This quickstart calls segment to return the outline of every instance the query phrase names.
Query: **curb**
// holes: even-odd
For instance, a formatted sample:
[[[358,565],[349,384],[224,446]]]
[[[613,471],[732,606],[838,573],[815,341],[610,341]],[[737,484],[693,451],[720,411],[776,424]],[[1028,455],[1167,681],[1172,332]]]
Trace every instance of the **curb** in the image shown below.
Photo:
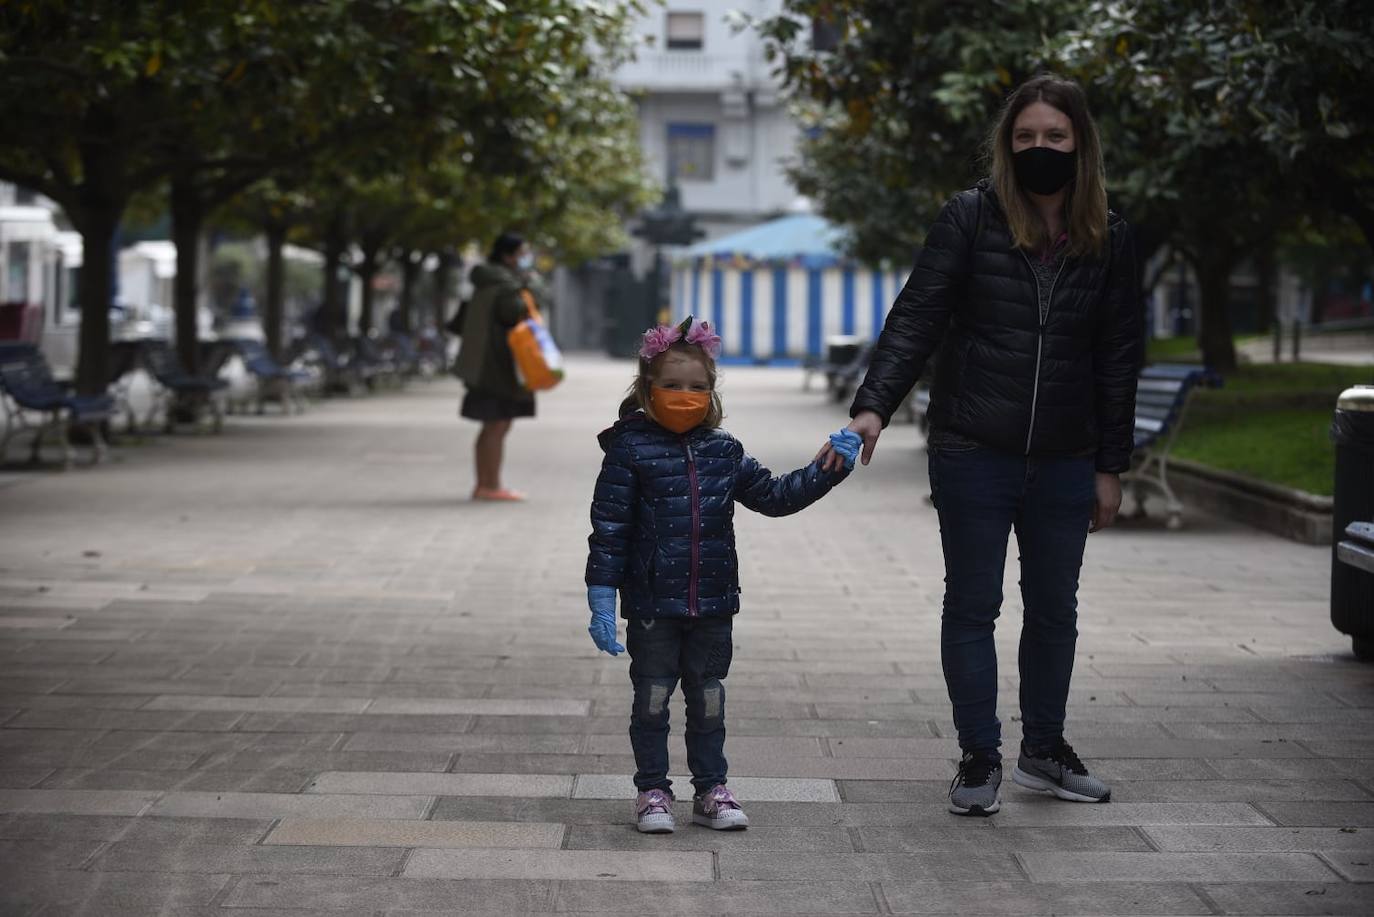
[[[1305,544],[1330,546],[1333,540],[1332,498],[1277,485],[1181,459],[1171,459],[1169,463],[1170,481],[1183,502],[1221,516]]]

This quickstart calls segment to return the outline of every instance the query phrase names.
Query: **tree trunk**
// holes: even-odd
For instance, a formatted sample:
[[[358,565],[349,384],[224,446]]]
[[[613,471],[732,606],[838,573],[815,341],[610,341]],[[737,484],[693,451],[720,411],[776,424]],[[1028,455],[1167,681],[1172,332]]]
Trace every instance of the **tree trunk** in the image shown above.
[[[1254,266],[1257,278],[1257,324],[1259,333],[1268,334],[1278,317],[1277,264],[1274,242],[1267,241],[1258,248]]]
[[[198,313],[198,282],[200,242],[207,209],[190,175],[173,177],[171,188],[172,237],[177,250],[174,298],[177,354],[183,367],[191,374],[196,374],[199,368]]]
[[[403,333],[412,333],[414,326],[413,312],[415,292],[418,284],[424,257],[419,252],[405,251],[400,253],[400,262],[402,273],[402,281],[398,307],[400,315],[398,326]]]
[[[75,382],[77,393],[85,395],[103,394],[110,383],[109,374],[110,332],[109,316],[114,284],[114,243],[122,207],[111,206],[101,209],[87,208],[75,222],[83,238],[83,261],[78,273],[78,296],[81,309],[78,364]]]
[[[433,275],[433,287],[432,314],[436,329],[442,331],[447,321],[447,303],[453,271],[458,262],[457,256],[448,250],[437,253],[438,259]]]
[[[267,248],[266,284],[263,320],[267,346],[274,359],[281,361],[283,357],[283,336],[285,269],[283,251],[289,229],[284,222],[273,220],[265,225]]]
[[[376,297],[376,290],[372,289],[378,273],[382,268],[382,258],[381,247],[363,242],[363,260],[354,270],[363,284],[363,307],[357,317],[357,335],[365,338],[375,325]]]
[[[1236,369],[1236,356],[1229,310],[1230,280],[1236,261],[1234,254],[1218,250],[1210,251],[1204,250],[1198,263],[1194,264],[1200,291],[1198,340],[1205,364],[1210,368],[1225,373]]]
[[[344,296],[345,288],[341,283],[338,274],[347,245],[346,226],[341,209],[331,217],[326,233],[325,250],[323,301],[322,305],[324,330],[331,336],[347,332],[347,301]]]

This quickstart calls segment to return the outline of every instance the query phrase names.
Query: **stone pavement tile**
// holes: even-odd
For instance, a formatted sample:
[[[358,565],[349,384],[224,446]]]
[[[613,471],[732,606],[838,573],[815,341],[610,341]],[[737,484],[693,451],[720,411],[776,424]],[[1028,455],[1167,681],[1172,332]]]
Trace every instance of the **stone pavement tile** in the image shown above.
[[[0,771],[0,788],[13,789],[22,789],[36,786],[53,773],[53,768],[6,768]],[[5,763],[0,758],[0,764]]]
[[[226,875],[190,875],[139,873],[98,873],[67,870],[8,873],[0,887],[0,914],[27,914],[42,905],[43,913],[65,917],[103,917],[125,913],[158,914],[180,913],[182,908],[209,904],[231,879]]]
[[[172,789],[188,778],[188,772],[184,770],[167,770],[163,771],[133,770],[117,768],[101,769],[78,769],[58,768],[41,785],[41,789],[94,789],[163,791]]]
[[[237,751],[256,748],[294,750],[317,749],[332,749],[345,739],[346,733],[313,732],[211,733],[177,732],[155,733],[128,731],[114,731],[105,734],[92,744],[93,748],[131,749],[207,753]]]
[[[730,777],[730,786],[743,802],[804,802],[823,803],[840,801],[834,781],[821,779],[758,777]],[[633,778],[629,775],[582,774],[577,776],[571,796],[575,799],[616,799],[633,797]],[[685,794],[690,783],[687,777],[672,776],[673,783]]]
[[[271,690],[271,697],[355,697],[363,693],[372,698],[416,698],[465,699],[485,697],[492,688],[488,685],[475,683],[469,684],[432,683],[416,684],[396,684],[379,681],[361,683],[353,681],[339,683],[325,682],[300,683],[287,680]]]
[[[26,789],[22,790],[0,790],[0,813],[20,813],[33,814],[44,813],[88,815],[139,815],[163,794],[128,790],[64,790]]]
[[[739,853],[727,850],[717,854],[721,880],[788,881],[916,881],[983,882],[1017,875],[1017,867],[1009,852],[970,853],[921,852],[890,855],[882,853],[813,853],[797,852],[777,853],[754,851]]]
[[[557,848],[562,844],[564,825],[554,823],[524,822],[426,821],[369,819],[320,819],[286,818],[262,842],[266,844],[296,844],[342,846],[457,848]]]
[[[1365,917],[1374,911],[1374,885],[1330,881],[1298,883],[1270,882],[1251,882],[1228,884],[1208,884],[1197,887],[1224,915],[1348,915],[1352,917]]]
[[[1240,802],[1145,803],[1115,800],[1107,805],[1070,805],[1047,797],[1018,792],[1013,799],[1004,797],[1004,806],[994,819],[999,826],[1009,827],[1018,826],[1067,827],[1073,826],[1234,825],[1267,826],[1273,823],[1254,806]]]
[[[24,712],[5,728],[73,729],[82,730],[142,730],[225,731],[233,728],[244,715],[238,712],[129,711],[120,710],[34,710]]]
[[[160,751],[131,751],[115,749],[104,749],[93,745],[79,748],[39,748],[30,750],[6,751],[4,757],[5,762],[16,767],[39,767],[81,769],[93,769],[114,768],[130,770],[171,770],[184,771],[200,761],[203,755],[189,752],[175,753]]]
[[[819,739],[812,737],[760,737],[735,735],[732,730],[727,737],[725,750],[732,763],[737,755],[764,755],[784,759],[820,757],[825,754]],[[581,750],[582,754],[605,755],[624,754],[631,751],[628,737],[623,730],[613,735],[588,735]],[[669,756],[685,760],[685,742],[681,735],[674,734],[669,737]],[[522,751],[522,749],[514,748],[509,751]]]
[[[1210,759],[1200,762],[1220,777],[1230,779],[1244,778],[1265,779],[1345,778],[1366,780],[1374,775],[1374,760],[1353,758],[1313,758],[1309,759]]]
[[[957,741],[952,738],[880,738],[846,737],[830,739],[827,743],[831,753],[836,757],[887,758],[901,756],[934,758],[944,760],[957,759],[960,755]]]
[[[109,839],[132,843],[167,845],[193,844],[248,845],[257,843],[274,823],[271,818],[181,818],[144,816],[128,822],[121,834]]]
[[[1360,740],[1348,741],[1326,740],[1321,741],[1309,740],[1303,740],[1302,745],[1315,755],[1325,757],[1374,758],[1374,740]]]
[[[229,752],[215,757],[204,766],[228,770],[285,769],[323,771],[444,771],[453,756],[444,752],[395,750],[355,751],[288,750],[255,748],[249,750]]]
[[[856,829],[863,851],[891,853],[922,852],[1012,852],[1024,850],[1145,852],[1153,849],[1135,828],[1125,826],[1093,827],[1003,827],[999,818],[995,824],[989,819],[985,829],[970,820],[942,824],[937,821],[926,825],[899,827],[867,827]]]
[[[220,902],[229,915],[240,913],[239,908],[310,908],[327,912],[354,910],[402,910],[453,913],[454,903],[471,902],[493,914],[520,914],[552,911],[553,882],[538,881],[484,880],[427,880],[396,878],[299,877],[283,883],[270,877],[244,876]]]
[[[371,715],[459,715],[508,716],[557,716],[584,717],[590,713],[591,701],[581,700],[464,699],[379,698],[373,701],[367,712]]]
[[[1113,799],[1124,801],[1225,801],[1370,800],[1371,794],[1349,780],[1195,780],[1191,781],[1119,781],[1113,787]]]
[[[101,737],[97,730],[73,729],[26,729],[10,726],[0,729],[0,749],[14,749],[31,750],[37,748],[65,748],[91,745]]]
[[[275,793],[292,793],[303,792],[317,772],[312,769],[267,768],[258,770],[233,770],[212,767],[191,771],[175,789],[185,791]]]
[[[238,732],[333,733],[376,732],[403,732],[460,733],[468,731],[474,719],[469,716],[422,716],[390,717],[336,714],[285,714],[249,713],[238,723]],[[572,724],[569,731],[577,731],[577,718],[561,718]]]
[[[0,815],[0,838],[16,840],[73,841],[85,840],[106,841],[115,839],[137,820],[133,817],[48,814],[15,814],[11,815]]]
[[[146,710],[199,711],[286,712],[327,713],[362,713],[372,702],[371,698],[258,697],[162,694],[152,699],[142,708]]]
[[[7,632],[19,630],[58,630],[69,626],[74,623],[74,619],[62,617],[50,616],[41,617],[37,616],[24,617],[13,615],[0,615],[0,631]]]
[[[265,846],[194,843],[183,842],[175,845],[132,841],[117,841],[91,863],[90,870],[105,872],[299,874],[345,876],[390,876],[400,867],[405,855],[403,850],[393,848]]]
[[[1353,826],[1374,828],[1374,802],[1299,802],[1265,801],[1258,805],[1261,811],[1279,825],[1316,827],[1327,826],[1342,827]]]
[[[143,706],[152,698],[148,695],[102,695],[61,693],[43,694],[0,694],[6,705],[26,709],[136,709]]]
[[[476,796],[506,795],[524,797],[567,797],[573,791],[573,776],[552,774],[465,773],[460,774],[358,772],[335,772],[322,772],[308,789],[308,793],[329,793],[395,795]]]
[[[1212,913],[1212,908],[1186,884],[1166,882],[1150,883],[1050,884],[1011,881],[970,883],[950,882],[883,882],[880,888],[893,914],[978,914],[993,917],[1029,917],[1035,915],[1079,915],[1090,917],[1113,915],[1203,915]]]
[[[422,818],[431,801],[430,796],[290,794],[173,791],[164,795],[146,814],[175,817],[250,818],[297,816],[311,817]]]
[[[617,807],[620,816],[618,824],[594,825],[573,825],[568,830],[567,850],[713,850],[836,853],[853,851],[851,835],[847,829],[830,827],[778,827],[753,825],[745,832],[720,832],[685,828],[670,835],[644,835],[635,829],[627,801]],[[684,801],[675,806],[675,812],[684,823],[690,816],[689,804]]]
[[[847,803],[878,803],[886,801],[897,803],[933,803],[948,799],[949,781],[900,781],[876,780],[846,780],[837,782],[841,800]]]
[[[514,754],[577,754],[582,747],[583,739],[576,735],[493,735],[361,732],[350,735],[340,750],[346,752],[389,751],[427,751],[451,753],[465,753],[490,752]],[[628,737],[621,736],[621,752],[628,746]]]
[[[0,863],[4,863],[2,876],[19,871],[34,871],[79,869],[86,860],[103,846],[100,842],[85,840],[7,840],[0,840]]]
[[[1030,878],[1036,882],[1167,882],[1331,881],[1331,869],[1316,856],[1304,852],[1219,853],[1190,852],[1186,853],[1070,852],[1020,851],[1017,856]]]
[[[948,780],[956,769],[951,761],[930,759],[841,759],[818,757],[791,758],[759,753],[735,753],[727,742],[726,754],[730,764],[731,777],[781,777],[832,779],[865,779],[880,776],[898,779],[927,779]],[[619,754],[602,756],[462,753],[450,769],[456,772],[551,773],[614,774],[632,772],[636,765],[630,749],[623,746]],[[687,761],[685,750],[676,755],[670,754],[670,760],[680,766]]]
[[[709,851],[646,852],[642,851],[551,850],[419,849],[412,853],[402,873],[405,877],[427,879],[606,880],[652,882],[713,882],[715,878],[713,856]]]
[[[1227,852],[1292,851],[1320,852],[1337,850],[1374,852],[1374,829],[1265,827],[1155,826],[1141,829],[1160,851],[1223,851]]]
[[[1180,738],[1239,740],[1261,740],[1269,743],[1282,742],[1322,742],[1330,739],[1334,730],[1331,723],[1288,723],[1170,724],[1169,731]],[[1345,742],[1357,742],[1374,741],[1374,723],[1348,723],[1340,726],[1340,741]]]
[[[1319,851],[1323,860],[1343,877],[1352,882],[1374,883],[1374,848],[1360,851],[1340,850],[1327,850]]]
[[[876,914],[879,909],[871,885],[861,882],[764,882],[720,881],[712,883],[617,883],[565,881],[558,883],[556,905],[558,912],[577,911],[611,914],[693,914],[697,913],[794,915],[813,914]]]

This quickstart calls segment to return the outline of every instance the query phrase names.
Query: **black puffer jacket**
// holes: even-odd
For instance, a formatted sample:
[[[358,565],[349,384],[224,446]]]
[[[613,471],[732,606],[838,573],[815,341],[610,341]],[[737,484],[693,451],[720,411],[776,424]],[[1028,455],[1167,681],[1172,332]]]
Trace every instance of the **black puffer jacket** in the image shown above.
[[[783,516],[798,512],[827,494],[847,473],[825,473],[815,464],[776,478],[725,431],[699,428],[680,437],[637,412],[599,435],[605,455],[591,507],[592,530],[585,583],[620,588],[622,617],[628,618],[729,615],[739,612],[739,576],[733,524],[735,502],[769,516]]]
[[[1067,258],[1055,283],[1045,324],[1041,325],[1036,282],[1027,254],[1012,247],[1009,229],[993,191],[985,184],[952,197],[933,224],[913,272],[891,310],[850,413],[877,411],[885,424],[913,386],[934,350],[943,342],[930,407],[930,424],[1002,451],[1038,456],[1096,455],[1097,471],[1120,473],[1128,469],[1133,445],[1134,403],[1143,347],[1143,312],[1132,236],[1126,223],[1115,214],[1109,214],[1109,242],[1102,259]]]

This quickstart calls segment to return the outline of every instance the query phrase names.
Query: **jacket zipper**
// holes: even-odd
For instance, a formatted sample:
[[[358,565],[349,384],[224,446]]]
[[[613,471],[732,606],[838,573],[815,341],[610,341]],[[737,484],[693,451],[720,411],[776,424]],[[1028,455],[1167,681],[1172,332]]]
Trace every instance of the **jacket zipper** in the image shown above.
[[[699,484],[693,451],[688,439],[684,436],[683,443],[687,458],[687,464],[690,487],[692,514],[691,553],[689,583],[689,598],[688,615],[693,616],[699,615],[698,602],[698,581],[700,522],[700,507]]]
[[[1040,313],[1039,293],[1040,289],[1039,277],[1024,250],[1020,251],[1031,272],[1037,295],[1035,306],[1038,318],[1037,351],[1030,418],[1026,440],[1025,455],[1030,454],[1038,401],[1038,390],[1043,351],[1044,334],[1055,288],[1065,266],[1067,259],[1063,259],[1049,289],[1049,294],[1043,316]]]

